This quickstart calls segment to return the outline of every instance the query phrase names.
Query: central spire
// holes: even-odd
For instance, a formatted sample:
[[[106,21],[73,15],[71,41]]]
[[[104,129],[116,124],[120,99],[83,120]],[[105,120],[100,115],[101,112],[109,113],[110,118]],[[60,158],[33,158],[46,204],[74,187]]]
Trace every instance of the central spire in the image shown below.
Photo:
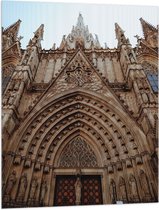
[[[96,49],[101,48],[98,38],[97,34],[94,39],[93,35],[89,32],[87,25],[84,25],[84,23],[83,18],[81,13],[79,13],[79,15],[77,19],[77,23],[76,26],[73,26],[72,29],[71,33],[65,38],[65,34],[63,37],[60,47],[60,49],[66,49],[66,48],[71,49],[80,48],[78,47],[87,49],[96,48]]]

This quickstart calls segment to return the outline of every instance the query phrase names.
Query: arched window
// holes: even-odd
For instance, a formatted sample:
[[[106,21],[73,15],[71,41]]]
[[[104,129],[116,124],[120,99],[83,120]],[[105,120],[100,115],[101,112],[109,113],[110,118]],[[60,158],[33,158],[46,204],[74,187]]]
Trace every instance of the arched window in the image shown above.
[[[154,73],[147,73],[147,77],[153,91],[156,93],[158,92],[158,75]]]
[[[15,66],[11,64],[12,65],[5,66],[2,70],[2,92],[3,94],[10,80],[14,70]]]
[[[157,93],[158,91],[158,73],[157,66],[154,65],[147,62],[144,62],[142,65],[145,73],[152,89],[154,93]]]

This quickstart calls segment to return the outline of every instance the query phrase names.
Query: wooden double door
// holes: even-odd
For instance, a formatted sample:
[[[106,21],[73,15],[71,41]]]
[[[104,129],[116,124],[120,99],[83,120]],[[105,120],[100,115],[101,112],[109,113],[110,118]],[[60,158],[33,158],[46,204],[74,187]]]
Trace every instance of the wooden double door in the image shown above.
[[[68,176],[69,175],[63,176],[65,175],[58,175],[60,176],[56,176],[55,194],[54,199],[54,205],[57,206],[68,206],[77,205],[76,200],[76,189],[75,184],[76,186],[77,177],[72,175]],[[80,177],[81,187],[81,192],[80,201],[79,205],[96,205],[101,204],[103,203],[102,196],[101,180],[101,176],[97,175],[83,175]]]

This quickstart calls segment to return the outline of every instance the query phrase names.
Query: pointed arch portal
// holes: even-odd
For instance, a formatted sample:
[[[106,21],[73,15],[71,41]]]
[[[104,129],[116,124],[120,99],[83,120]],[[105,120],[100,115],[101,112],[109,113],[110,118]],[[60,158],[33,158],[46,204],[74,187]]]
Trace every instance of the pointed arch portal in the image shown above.
[[[49,100],[40,102],[28,115],[16,134],[13,138],[14,144],[14,154],[12,163],[9,167],[9,173],[6,171],[3,172],[9,175],[16,166],[18,172],[17,176],[21,177],[25,175],[27,179],[28,186],[31,186],[32,180],[36,180],[37,177],[41,177],[38,182],[39,190],[36,196],[38,204],[51,206],[54,205],[77,205],[75,184],[79,176],[81,181],[81,186],[80,204],[98,204],[116,202],[117,194],[112,198],[110,194],[111,179],[113,178],[117,193],[120,174],[123,170],[127,174],[137,165],[142,165],[143,160],[141,154],[146,144],[141,141],[143,134],[137,125],[131,128],[132,119],[123,111],[121,107],[117,107],[111,102],[109,96],[101,97],[100,94],[78,88],[78,90],[71,91],[67,91],[61,95],[59,94]],[[128,190],[124,184],[123,190],[124,202],[128,202]],[[42,200],[40,190],[44,186],[44,182],[47,186],[47,190]],[[28,199],[31,189],[31,187],[25,191],[26,200]],[[15,191],[19,192],[19,186],[17,181]],[[127,176],[123,177],[123,183],[125,183]],[[18,143],[16,138],[17,134],[20,138]],[[31,205],[37,205],[34,201]],[[127,149],[131,147],[131,151]]]

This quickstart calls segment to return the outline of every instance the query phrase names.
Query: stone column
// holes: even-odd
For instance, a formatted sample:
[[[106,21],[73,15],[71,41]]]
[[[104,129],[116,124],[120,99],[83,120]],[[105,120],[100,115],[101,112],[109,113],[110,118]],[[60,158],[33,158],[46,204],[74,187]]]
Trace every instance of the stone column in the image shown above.
[[[55,189],[56,175],[53,169],[51,169],[50,172],[50,178],[49,176],[50,181],[50,185],[48,191],[49,191],[46,201],[47,204],[48,202],[48,206],[53,206],[54,204]]]
[[[108,177],[107,173],[107,169],[105,168],[103,168],[103,173],[102,178],[101,182],[102,180],[102,188],[103,196],[102,194],[103,198],[103,204],[107,204],[108,203],[107,199],[108,197],[108,193],[107,184],[108,186],[107,179],[107,175]]]
[[[153,197],[155,200],[156,202],[158,198],[158,177],[156,177],[156,176],[152,169],[150,162],[150,158],[149,154],[145,154],[141,157],[143,157],[143,162],[145,170],[145,171],[147,174],[150,185],[150,187],[151,193]]]

